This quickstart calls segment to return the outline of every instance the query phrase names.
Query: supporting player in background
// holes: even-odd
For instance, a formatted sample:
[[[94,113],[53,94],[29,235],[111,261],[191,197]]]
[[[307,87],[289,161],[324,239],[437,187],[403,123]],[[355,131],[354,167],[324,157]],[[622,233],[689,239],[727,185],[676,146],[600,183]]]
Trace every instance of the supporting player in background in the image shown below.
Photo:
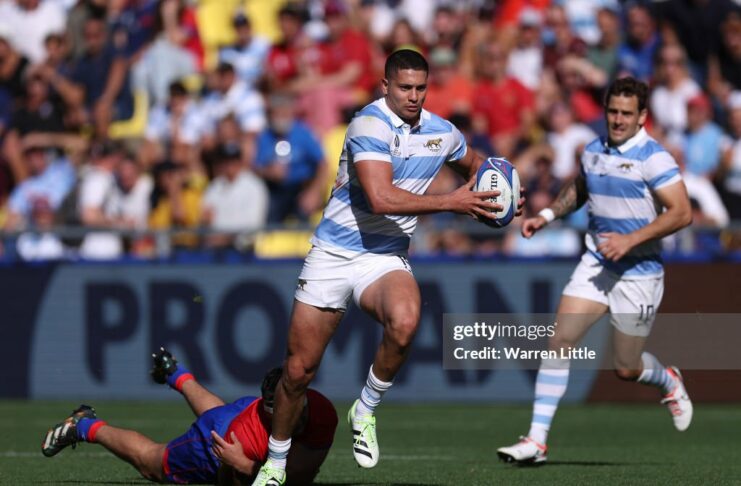
[[[261,387],[262,397],[246,396],[228,404],[205,388],[165,350],[153,355],[154,363],[151,374],[156,382],[168,385],[182,394],[197,418],[186,433],[166,444],[158,443],[135,431],[114,427],[97,418],[95,409],[83,404],[66,419],[49,430],[42,445],[42,453],[48,457],[54,456],[64,448],[82,441],[99,444],[136,468],[144,478],[157,482],[183,484],[199,483],[248,484],[267,457],[267,447],[275,389],[282,372],[282,368],[274,368],[266,374]],[[314,390],[309,390],[294,435],[296,445],[288,458],[288,466],[292,484],[310,484],[324,461],[332,443],[337,423],[336,410],[328,399]]]
[[[472,192],[476,171],[483,160],[467,147],[462,135],[451,123],[423,109],[427,88],[428,66],[423,56],[413,50],[398,50],[388,57],[382,82],[383,97],[363,108],[354,118],[348,128],[334,190],[311,241],[313,246],[306,259],[298,281],[290,324],[287,355],[282,378],[277,389],[269,456],[253,485],[281,485],[285,479],[286,456],[291,447],[291,433],[299,416],[307,387],[315,375],[326,347],[340,322],[351,297],[362,310],[384,325],[383,337],[368,374],[366,384],[347,415],[353,435],[352,450],[358,465],[368,468],[375,466],[379,458],[374,412],[406,358],[417,328],[420,312],[420,293],[407,258],[407,250],[419,214],[448,211],[484,218],[493,218],[491,210],[501,210],[501,206],[488,200],[499,192]],[[446,163],[470,182],[447,195],[426,195],[425,191],[442,166]]]
[[[558,311],[555,335],[549,339],[549,348],[556,351],[575,347],[591,326],[609,310],[614,332],[614,366],[618,378],[657,387],[663,395],[677,429],[683,431],[689,427],[693,410],[678,369],[663,366],[655,356],[643,350],[663,294],[663,268],[660,256],[660,239],[690,224],[691,220],[690,202],[676,162],[666,150],[648,135],[643,126],[647,116],[647,85],[632,78],[615,80],[607,91],[605,107],[608,137],[590,142],[581,158],[581,170],[575,179],[563,188],[555,201],[538,215],[523,222],[522,233],[527,239],[556,218],[564,217],[587,203],[589,211],[589,230],[586,236],[586,251],[563,291]],[[542,361],[536,380],[532,421],[528,435],[515,445],[498,449],[498,456],[507,462],[541,463],[547,460],[546,439],[559,401],[566,391],[570,363],[566,358]]]

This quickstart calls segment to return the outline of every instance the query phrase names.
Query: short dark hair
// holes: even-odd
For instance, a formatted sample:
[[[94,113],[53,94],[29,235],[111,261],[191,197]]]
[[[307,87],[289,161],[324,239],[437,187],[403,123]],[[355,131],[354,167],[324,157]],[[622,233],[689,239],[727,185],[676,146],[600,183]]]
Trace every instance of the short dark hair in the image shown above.
[[[609,103],[609,101],[612,96],[624,96],[629,97],[636,96],[638,101],[638,110],[642,111],[647,108],[648,92],[648,88],[647,84],[632,77],[625,77],[616,80],[610,85],[606,93],[604,101],[605,108]]]
[[[384,73],[385,78],[389,79],[400,70],[409,69],[423,71],[429,74],[429,67],[427,62],[423,56],[417,51],[409,49],[400,49],[390,54],[386,61]]]

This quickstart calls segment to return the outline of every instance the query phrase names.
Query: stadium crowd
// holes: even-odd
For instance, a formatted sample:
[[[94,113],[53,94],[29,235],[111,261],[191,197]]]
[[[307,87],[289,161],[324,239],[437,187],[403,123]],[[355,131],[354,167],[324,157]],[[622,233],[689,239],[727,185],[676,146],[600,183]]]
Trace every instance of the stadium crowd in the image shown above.
[[[427,56],[431,69],[425,108],[455,123],[480,153],[506,157],[514,163],[527,190],[526,216],[546,207],[563,181],[576,173],[581,148],[604,130],[602,91],[616,76],[631,75],[651,83],[649,133],[672,151],[682,170],[694,209],[694,229],[667,241],[667,249],[714,254],[741,248],[738,224],[741,220],[741,6],[731,0],[673,0],[623,3],[616,0],[305,0],[0,0],[0,216],[4,257],[31,260],[78,258],[93,260],[160,256],[173,248],[213,248],[252,251],[261,229],[315,223],[332,187],[346,124],[356,110],[378,97],[385,57],[399,47],[415,48]],[[517,219],[507,231],[495,231],[462,216],[442,213],[420,218],[411,253],[418,255],[574,256],[580,252],[586,216],[582,213],[527,240],[519,236]],[[442,171],[429,191],[447,192],[462,183],[452,171]]]

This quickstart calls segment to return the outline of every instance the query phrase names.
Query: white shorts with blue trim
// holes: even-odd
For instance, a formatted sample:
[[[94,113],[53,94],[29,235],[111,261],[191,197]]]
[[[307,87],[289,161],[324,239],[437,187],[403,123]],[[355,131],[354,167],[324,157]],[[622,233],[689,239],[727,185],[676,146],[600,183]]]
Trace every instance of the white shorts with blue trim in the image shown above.
[[[299,301],[320,308],[327,308],[345,310],[351,297],[358,306],[364,291],[374,282],[389,272],[400,270],[413,274],[406,255],[390,254],[378,254],[366,253],[351,257],[338,255],[313,246],[306,258],[298,282],[294,297]]]
[[[649,335],[655,319],[656,313],[663,297],[664,287],[663,275],[648,278],[636,279],[625,279],[614,273],[607,270],[592,256],[585,254],[573,273],[568,283],[563,290],[563,295],[586,299],[607,305],[611,314],[610,319],[611,324],[622,333],[632,336],[644,337]]]

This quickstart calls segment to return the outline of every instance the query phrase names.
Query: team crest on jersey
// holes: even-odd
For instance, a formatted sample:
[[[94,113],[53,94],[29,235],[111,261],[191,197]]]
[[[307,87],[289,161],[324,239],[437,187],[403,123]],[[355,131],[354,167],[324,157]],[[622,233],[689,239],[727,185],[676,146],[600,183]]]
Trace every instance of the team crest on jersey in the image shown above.
[[[401,155],[400,144],[400,140],[398,134],[396,134],[394,138],[392,152],[392,156],[399,156]]]
[[[438,152],[442,147],[442,138],[436,138],[434,139],[429,139],[423,146],[433,152]]]
[[[618,169],[624,173],[626,173],[630,172],[633,167],[633,163],[627,162],[625,162],[618,165]]]

